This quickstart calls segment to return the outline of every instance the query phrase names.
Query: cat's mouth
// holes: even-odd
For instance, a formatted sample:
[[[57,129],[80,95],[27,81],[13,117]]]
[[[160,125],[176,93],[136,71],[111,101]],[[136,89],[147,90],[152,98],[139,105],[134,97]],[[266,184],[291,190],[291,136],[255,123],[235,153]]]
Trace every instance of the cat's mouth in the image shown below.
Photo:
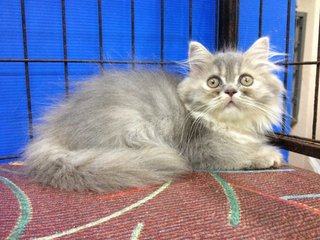
[[[234,108],[232,107],[238,108],[237,104],[231,99],[230,99],[226,105],[225,108]]]

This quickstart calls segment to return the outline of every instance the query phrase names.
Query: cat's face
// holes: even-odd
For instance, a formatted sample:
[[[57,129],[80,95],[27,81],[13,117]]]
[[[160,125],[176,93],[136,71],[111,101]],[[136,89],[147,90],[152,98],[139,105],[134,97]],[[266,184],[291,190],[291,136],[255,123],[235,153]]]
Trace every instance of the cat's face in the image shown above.
[[[281,94],[284,90],[282,83],[272,72],[277,69],[277,66],[268,60],[269,56],[269,39],[264,37],[259,39],[244,53],[234,52],[228,52],[212,54],[203,47],[200,43],[194,42],[190,42],[189,53],[190,76],[180,83],[178,90],[180,96],[187,108],[195,117],[204,119],[208,122],[221,123],[231,127],[246,129],[253,129],[260,132],[271,130],[272,124],[278,124],[281,118],[282,108]]]

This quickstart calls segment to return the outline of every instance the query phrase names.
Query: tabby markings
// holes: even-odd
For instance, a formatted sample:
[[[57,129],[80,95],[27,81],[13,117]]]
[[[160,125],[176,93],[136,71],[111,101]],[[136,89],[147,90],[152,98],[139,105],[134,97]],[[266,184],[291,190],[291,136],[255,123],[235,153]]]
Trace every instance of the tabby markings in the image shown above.
[[[228,201],[229,205],[229,224],[233,226],[235,226],[239,225],[240,221],[240,209],[238,200],[236,195],[232,187],[222,178],[215,172],[211,172],[211,174],[219,183],[222,187],[224,191]]]
[[[144,225],[143,223],[138,223],[131,236],[131,240],[138,240],[141,232]]]
[[[13,193],[14,193],[18,200],[20,208],[20,215],[17,222],[15,227],[7,239],[12,240],[19,239],[22,235],[25,229],[25,228],[29,221],[31,217],[31,205],[27,197],[23,191],[21,189],[8,179],[4,177],[0,176],[0,180],[7,186],[8,186]]]
[[[171,183],[171,180],[163,185],[155,191],[146,197],[127,207],[112,214],[89,223],[64,231],[56,233],[52,235],[47,236],[38,238],[34,238],[40,240],[45,240],[52,239],[60,237],[71,234],[100,224],[108,221],[114,218],[118,217],[127,212],[133,209],[142,205],[155,197],[160,193],[166,189]]]

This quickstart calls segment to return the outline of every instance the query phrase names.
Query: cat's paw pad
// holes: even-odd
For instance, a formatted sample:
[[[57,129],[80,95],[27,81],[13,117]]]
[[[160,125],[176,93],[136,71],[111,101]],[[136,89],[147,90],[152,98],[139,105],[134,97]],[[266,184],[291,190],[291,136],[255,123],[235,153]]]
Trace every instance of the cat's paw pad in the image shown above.
[[[282,154],[278,152],[273,153],[273,156],[270,157],[270,167],[277,168],[279,168],[281,166],[283,158]]]
[[[255,160],[254,160],[252,168],[259,169],[274,168],[278,168],[281,166],[283,158],[282,154],[277,150],[272,148],[268,148],[264,149],[258,153]]]

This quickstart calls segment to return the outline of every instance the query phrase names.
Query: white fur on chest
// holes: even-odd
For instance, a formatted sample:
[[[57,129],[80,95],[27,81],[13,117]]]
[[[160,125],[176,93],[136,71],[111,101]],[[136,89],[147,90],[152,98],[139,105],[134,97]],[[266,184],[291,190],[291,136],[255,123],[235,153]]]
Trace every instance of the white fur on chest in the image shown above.
[[[232,127],[225,123],[214,121],[208,117],[208,115],[196,112],[193,112],[193,115],[196,119],[199,118],[203,119],[206,126],[213,131],[218,133],[228,138],[230,138],[237,142],[241,144],[256,143],[260,143],[263,141],[262,137],[258,134],[252,131],[252,129],[248,130],[244,129],[241,128],[241,123],[237,124],[233,124]]]
[[[210,127],[210,129],[214,131],[214,132],[218,132],[228,138],[230,138],[237,142],[241,144],[256,143],[261,143],[262,139],[261,138],[258,134],[251,131],[246,130],[228,126],[228,125],[223,123],[211,122]]]
[[[257,138],[256,134],[255,136],[240,132],[239,132],[232,130],[226,130],[226,132],[230,138],[231,138],[237,142],[242,144],[253,143],[257,143],[261,142],[261,139]]]

